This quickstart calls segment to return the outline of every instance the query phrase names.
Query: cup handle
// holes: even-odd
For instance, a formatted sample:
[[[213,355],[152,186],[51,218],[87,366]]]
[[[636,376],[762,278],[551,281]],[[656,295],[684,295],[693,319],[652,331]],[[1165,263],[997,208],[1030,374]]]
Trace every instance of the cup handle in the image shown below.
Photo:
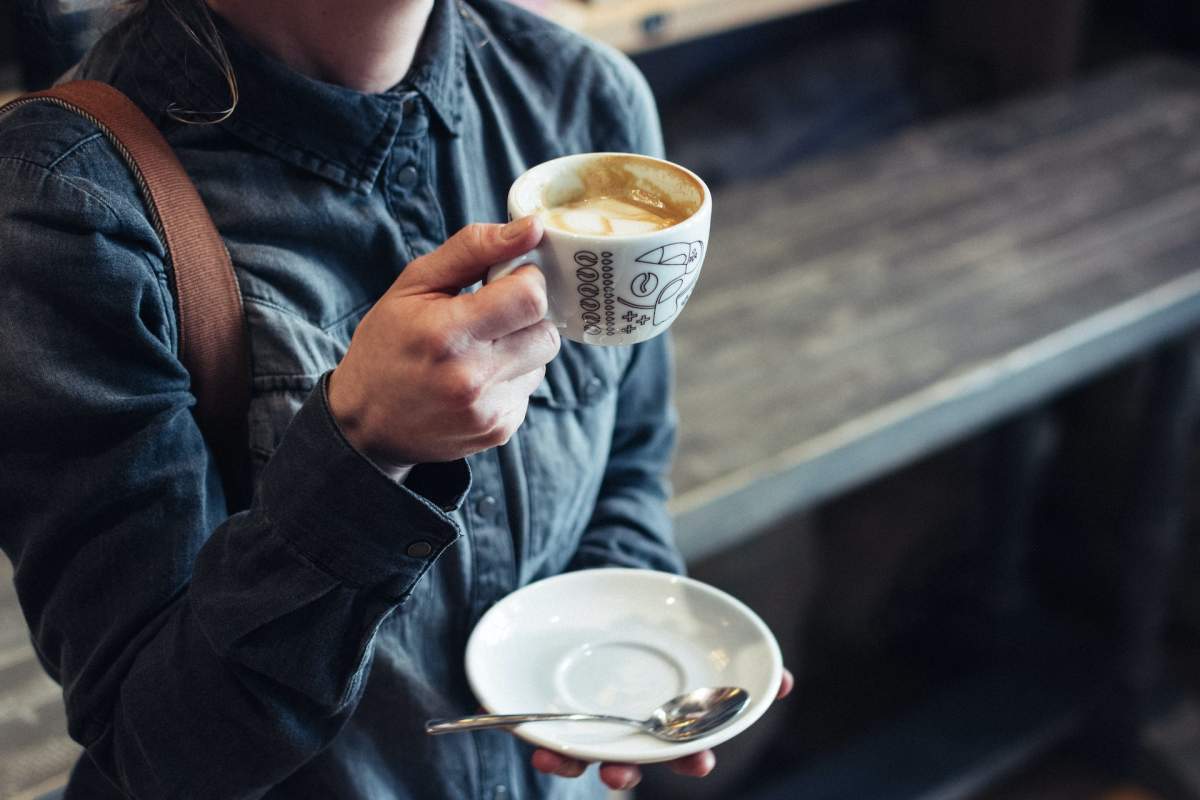
[[[530,264],[545,272],[541,257],[541,251],[536,248],[527,253],[492,266],[488,271],[484,283],[489,283],[504,277],[523,265]]]
[[[547,292],[550,293],[549,277],[545,268],[541,249],[535,248],[527,253],[492,266],[488,271],[484,283],[489,283],[504,277],[523,265],[532,265],[542,271],[543,275],[547,277]],[[555,318],[551,309],[552,304],[548,302],[547,311],[544,319],[553,323],[557,327],[562,328],[566,327],[566,323]]]

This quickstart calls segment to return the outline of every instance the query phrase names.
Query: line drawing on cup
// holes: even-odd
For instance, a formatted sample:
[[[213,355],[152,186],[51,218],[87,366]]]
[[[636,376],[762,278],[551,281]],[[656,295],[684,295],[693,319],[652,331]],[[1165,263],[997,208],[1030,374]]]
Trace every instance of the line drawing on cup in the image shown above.
[[[579,296],[580,316],[586,335],[598,335],[602,332],[599,325],[600,319],[601,301],[596,298],[601,292],[597,283],[602,275],[595,268],[598,259],[595,253],[587,250],[576,251],[573,258],[578,267],[575,274],[578,280],[577,289]]]
[[[704,243],[698,240],[690,242],[679,242],[667,244],[643,254],[635,259],[636,262],[666,266],[689,266],[698,260]]]
[[[612,336],[616,334],[615,321],[613,278],[613,253],[604,250],[601,254],[602,274],[602,283],[604,300],[605,320],[605,335]]]
[[[668,268],[657,272],[643,272],[634,276],[630,283],[629,292],[635,297],[641,299],[657,294],[651,303],[637,302],[618,296],[617,301],[628,307],[653,311],[653,325],[658,326],[670,322],[682,309],[690,297],[698,272],[698,265],[704,243],[700,240],[689,242],[678,242],[660,246],[637,257],[634,261]],[[682,267],[682,273],[671,275],[672,270]],[[627,318],[629,328],[633,320]]]

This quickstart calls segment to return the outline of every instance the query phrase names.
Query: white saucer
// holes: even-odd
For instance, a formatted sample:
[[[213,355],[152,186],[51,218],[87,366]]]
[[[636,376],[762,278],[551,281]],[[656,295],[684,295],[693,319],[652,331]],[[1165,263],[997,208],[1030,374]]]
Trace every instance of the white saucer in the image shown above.
[[[742,715],[726,727],[700,739],[685,743],[665,743],[633,728],[611,723],[541,722],[518,726],[513,731],[528,742],[583,760],[642,763],[670,760],[703,750],[732,738],[755,722],[773,702],[782,678],[781,653],[772,633],[753,611],[726,593],[692,579],[646,570],[609,568],[567,573],[531,584],[501,600],[484,615],[472,633],[466,650],[466,670],[472,687],[481,704],[491,713],[554,712],[602,713],[644,719],[662,702],[694,688],[740,685],[752,698]]]

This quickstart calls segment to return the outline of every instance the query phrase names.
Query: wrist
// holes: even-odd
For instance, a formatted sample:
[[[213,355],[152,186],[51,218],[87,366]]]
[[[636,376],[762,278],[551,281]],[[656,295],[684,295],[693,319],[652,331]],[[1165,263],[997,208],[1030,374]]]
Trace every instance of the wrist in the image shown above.
[[[366,405],[356,399],[360,396],[350,390],[349,381],[341,380],[347,376],[338,374],[340,368],[336,368],[330,373],[326,386],[327,404],[336,426],[349,445],[391,479],[399,483],[403,482],[415,464],[397,462],[384,454],[374,445],[368,431]]]
[[[352,382],[346,375],[341,365],[330,372],[325,386],[327,405],[339,430],[350,445],[364,456],[370,449],[366,433],[366,405],[359,400],[359,393],[352,391]]]

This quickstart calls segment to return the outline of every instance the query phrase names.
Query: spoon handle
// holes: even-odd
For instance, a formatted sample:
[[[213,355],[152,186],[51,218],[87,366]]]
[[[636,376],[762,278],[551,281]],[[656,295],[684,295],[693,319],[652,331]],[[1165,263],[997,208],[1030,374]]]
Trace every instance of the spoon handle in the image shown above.
[[[462,731],[512,726],[528,722],[549,721],[597,721],[614,722],[641,727],[642,723],[636,720],[613,716],[575,713],[532,713],[528,714],[491,714],[467,716],[455,718],[430,720],[426,722],[425,729],[428,734],[441,734]]]

